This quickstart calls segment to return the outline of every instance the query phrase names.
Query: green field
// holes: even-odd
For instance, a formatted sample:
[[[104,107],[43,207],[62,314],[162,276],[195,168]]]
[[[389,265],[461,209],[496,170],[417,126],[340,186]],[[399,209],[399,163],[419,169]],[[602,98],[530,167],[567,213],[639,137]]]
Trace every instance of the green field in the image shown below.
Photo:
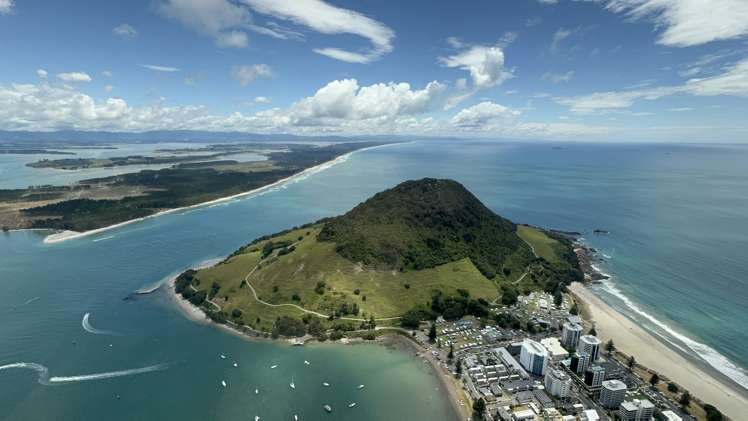
[[[556,240],[549,237],[541,230],[525,225],[517,225],[517,234],[525,241],[532,246],[536,254],[541,257],[552,263],[557,263],[561,261],[561,259],[556,250],[560,247],[564,247]]]
[[[337,255],[333,243],[316,241],[321,225],[293,231],[253,245],[218,265],[198,272],[195,277],[199,282],[196,288],[209,290],[214,281],[221,287],[214,301],[229,315],[235,307],[243,311],[242,322],[267,331],[278,316],[285,315],[299,317],[305,313],[292,307],[271,307],[256,301],[248,286],[241,286],[247,274],[257,267],[248,280],[255,289],[260,299],[273,304],[293,303],[306,309],[328,315],[338,310],[343,303],[359,306],[359,315],[349,314],[345,317],[367,319],[373,315],[377,319],[399,316],[419,304],[428,305],[435,291],[440,291],[446,295],[456,295],[458,287],[469,291],[471,297],[493,301],[498,295],[496,284],[482,275],[467,258],[433,268],[416,271],[382,271],[366,269]],[[275,253],[261,260],[262,250],[267,241],[280,242],[285,241],[292,242],[295,248],[293,252],[280,256]],[[324,288],[318,288],[319,282],[324,282]]]

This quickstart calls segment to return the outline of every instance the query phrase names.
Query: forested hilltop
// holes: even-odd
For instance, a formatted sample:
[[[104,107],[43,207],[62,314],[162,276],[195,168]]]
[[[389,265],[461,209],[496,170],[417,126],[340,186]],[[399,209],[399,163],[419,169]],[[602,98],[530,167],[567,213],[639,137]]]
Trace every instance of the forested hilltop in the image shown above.
[[[537,228],[516,224],[495,214],[458,182],[428,178],[404,183],[377,194],[345,214],[260,238],[241,248],[215,267],[185,272],[176,281],[176,291],[195,305],[201,306],[212,319],[241,328],[287,336],[300,336],[306,333],[325,338],[329,328],[336,332],[371,328],[378,323],[412,326],[420,321],[441,316],[452,320],[466,315],[487,316],[492,305],[513,303],[519,294],[540,290],[558,294],[571,282],[583,278],[570,240]]]

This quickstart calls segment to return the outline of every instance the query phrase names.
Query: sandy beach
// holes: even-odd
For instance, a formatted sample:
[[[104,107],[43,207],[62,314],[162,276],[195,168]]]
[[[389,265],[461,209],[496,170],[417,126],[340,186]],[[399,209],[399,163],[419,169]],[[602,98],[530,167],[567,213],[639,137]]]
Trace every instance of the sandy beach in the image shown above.
[[[332,160],[306,169],[289,177],[284,178],[270,184],[252,190],[213,200],[188,206],[164,210],[151,215],[126,221],[108,226],[84,232],[68,231],[63,231],[57,232],[48,236],[44,239],[44,244],[51,244],[96,234],[144,220],[149,219],[176,212],[218,204],[251,195],[261,193],[284,184],[302,179],[316,173],[327,169],[333,166],[346,161],[353,153],[386,147],[403,143],[390,143],[356,150],[340,156]]]
[[[724,414],[735,420],[745,419],[748,409],[748,400],[745,393],[739,391],[733,386],[711,375],[665,345],[634,322],[621,314],[605,303],[582,284],[574,283],[568,288],[586,307],[594,323],[598,335],[604,342],[612,338],[618,350],[629,355],[634,355],[638,363],[666,376],[691,392],[691,394],[704,402],[713,404]]]

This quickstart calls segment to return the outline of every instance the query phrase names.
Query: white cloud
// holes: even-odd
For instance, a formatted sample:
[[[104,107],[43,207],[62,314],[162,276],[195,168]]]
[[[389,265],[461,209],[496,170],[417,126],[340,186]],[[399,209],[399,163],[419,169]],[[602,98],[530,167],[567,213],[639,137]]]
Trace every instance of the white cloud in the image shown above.
[[[631,18],[636,20],[648,18],[654,21],[657,28],[664,28],[657,42],[668,46],[683,47],[705,44],[713,41],[731,39],[748,35],[748,2],[744,0],[721,0],[717,1],[699,0],[610,0],[607,4],[607,8],[613,12],[624,13]]]
[[[124,23],[112,29],[113,34],[123,39],[131,39],[136,37],[138,33],[135,28],[130,25],[126,23]]]
[[[48,73],[46,70],[42,69],[37,69],[36,72],[37,76],[41,79],[47,79],[48,75]]]
[[[538,0],[539,2],[539,3],[543,4],[554,5],[558,3],[560,1],[558,0]]]
[[[107,92],[111,92],[113,90],[113,86],[111,85],[105,85],[104,90]]]
[[[114,75],[113,74],[112,72],[108,70],[105,70],[101,72],[102,75],[106,77],[110,78]]]
[[[232,30],[234,31],[225,32],[218,35],[216,39],[216,45],[222,48],[243,48],[248,46],[249,40],[248,35],[244,32],[238,31]]]
[[[8,14],[12,13],[14,5],[14,0],[0,0],[0,15],[4,14]]]
[[[174,67],[157,65],[147,64],[141,64],[138,66],[148,69],[159,72],[164,72],[168,73],[175,72],[179,72],[182,70],[181,69]]]
[[[582,113],[602,112],[631,107],[635,102],[643,100],[654,100],[677,94],[685,94],[697,96],[718,96],[722,95],[744,97],[748,97],[748,59],[745,59],[725,69],[722,73],[710,77],[689,79],[682,85],[651,87],[643,89],[601,92],[580,96],[555,98],[556,102],[570,107],[571,111]]]
[[[243,28],[248,28],[251,23],[250,14],[246,8],[226,0],[163,0],[155,4],[156,11],[163,16],[180,22],[183,26],[214,38],[219,47],[246,47],[248,40],[248,35],[238,29]]]
[[[267,64],[254,64],[252,65],[241,65],[233,66],[231,72],[232,77],[238,81],[242,86],[246,86],[255,80],[260,77],[270,77],[273,75],[272,70]]]
[[[550,50],[555,53],[558,52],[561,42],[566,39],[572,34],[571,30],[560,28],[554,33],[550,47]]]
[[[564,73],[556,73],[548,72],[544,73],[541,77],[542,80],[546,80],[556,84],[570,81],[574,77],[575,71],[571,70]]]
[[[457,49],[463,48],[465,45],[460,38],[456,37],[448,37],[446,40],[447,44],[451,47]]]
[[[504,65],[504,54],[501,48],[497,46],[473,46],[457,54],[446,57],[440,57],[439,60],[443,65],[453,68],[458,68],[469,71],[475,88],[481,89],[498,85],[512,77],[512,72],[506,69]]]
[[[691,111],[695,110],[691,107],[678,107],[674,108],[669,108],[668,111],[673,112],[684,112]]]
[[[355,52],[333,47],[318,48],[313,51],[343,61],[358,63],[369,63],[392,51],[392,42],[395,36],[394,31],[384,24],[355,11],[334,6],[320,0],[298,0],[283,2],[272,0],[242,0],[257,12],[302,25],[324,34],[352,34],[368,39],[372,45],[371,49],[361,52]]]
[[[270,98],[269,98],[265,96],[258,96],[254,98],[254,102],[256,103],[263,104],[267,104],[271,102]]]
[[[92,78],[87,74],[83,72],[69,72],[67,73],[61,73],[57,74],[57,78],[65,82],[91,82]]]
[[[525,21],[525,26],[528,27],[533,27],[539,25],[541,22],[542,24],[542,18],[538,16],[536,16],[531,18],[530,18]]]
[[[451,124],[456,127],[463,129],[478,130],[494,130],[500,122],[508,117],[517,116],[521,113],[518,111],[512,110],[505,106],[488,101],[485,101],[462,110],[455,115],[451,120]]]

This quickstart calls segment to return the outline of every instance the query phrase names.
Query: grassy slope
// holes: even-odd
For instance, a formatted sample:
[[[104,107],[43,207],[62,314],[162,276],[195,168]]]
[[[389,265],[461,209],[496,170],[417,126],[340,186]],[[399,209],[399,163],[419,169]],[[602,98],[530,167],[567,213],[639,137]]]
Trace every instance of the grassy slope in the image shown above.
[[[543,232],[535,228],[524,225],[518,225],[517,230],[517,234],[525,241],[532,246],[538,256],[543,258],[552,263],[558,263],[560,258],[556,251],[558,247],[562,247],[562,245],[556,240],[549,237]]]
[[[449,295],[455,295],[457,288],[467,289],[473,298],[484,298],[491,301],[498,296],[496,284],[482,275],[467,258],[430,269],[404,272],[365,270],[335,253],[334,244],[327,242],[319,242],[315,239],[322,226],[318,225],[307,229],[299,229],[273,238],[272,241],[290,240],[295,242],[296,250],[287,255],[268,257],[249,280],[262,300],[275,304],[286,303],[295,303],[307,309],[328,315],[343,302],[356,303],[361,309],[360,315],[348,317],[368,318],[371,314],[379,318],[398,316],[417,305],[430,303],[433,290],[440,290]],[[243,252],[214,267],[199,271],[196,277],[200,282],[198,288],[208,290],[214,281],[222,286],[215,300],[228,314],[235,308],[242,309],[244,323],[266,330],[270,329],[275,318],[281,315],[302,316],[302,312],[290,307],[274,308],[256,302],[248,287],[241,288],[242,280],[260,261],[263,242],[254,245]],[[314,291],[318,281],[325,281],[325,293],[321,295]],[[298,303],[291,299],[295,292],[301,299]],[[361,290],[359,295],[353,294],[356,289]],[[229,297],[228,302],[223,301],[225,296]],[[275,285],[279,290],[273,292]]]

